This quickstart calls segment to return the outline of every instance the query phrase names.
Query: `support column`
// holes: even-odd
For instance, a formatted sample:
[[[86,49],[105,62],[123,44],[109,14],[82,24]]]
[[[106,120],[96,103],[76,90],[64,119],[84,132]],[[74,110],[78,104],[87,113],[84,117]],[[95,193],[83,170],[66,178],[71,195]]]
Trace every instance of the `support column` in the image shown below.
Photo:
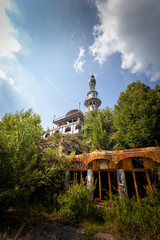
[[[119,195],[121,199],[123,197],[126,196],[126,191],[125,180],[124,173],[123,169],[117,169],[117,175],[118,181],[118,185]]]
[[[88,169],[87,174],[87,188],[89,189],[90,195],[91,200],[93,200],[93,199],[92,190],[93,192],[92,183],[92,173],[93,175],[92,169]]]

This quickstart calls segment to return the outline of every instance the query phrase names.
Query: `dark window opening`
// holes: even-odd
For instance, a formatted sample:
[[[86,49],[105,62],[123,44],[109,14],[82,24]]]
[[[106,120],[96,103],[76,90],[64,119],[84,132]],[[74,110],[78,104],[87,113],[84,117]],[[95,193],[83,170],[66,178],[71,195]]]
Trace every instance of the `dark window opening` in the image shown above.
[[[148,172],[150,179],[152,185],[156,187],[156,188],[160,190],[160,179],[158,175],[157,171],[153,171],[149,170]]]
[[[108,177],[108,173],[109,172],[105,171],[100,173],[101,179],[101,196],[102,200],[108,200],[109,198],[109,192]]]
[[[73,183],[74,179],[74,171],[70,171],[70,181],[72,181]]]
[[[134,183],[133,178],[132,172],[130,171],[125,171],[125,175],[127,188],[128,192],[128,197],[131,198],[136,195]]]
[[[133,159],[132,157],[132,162],[133,168],[141,169],[145,168],[144,167],[143,161],[141,157],[134,157]]]
[[[110,171],[111,186],[111,191],[113,195],[118,195],[118,188],[117,179],[117,175],[116,171]]]
[[[99,198],[99,174],[96,172],[94,172],[94,198]]]
[[[83,181],[86,181],[87,179],[87,171],[83,171],[82,173],[82,177]]]
[[[72,153],[72,151],[68,151],[68,155]]]
[[[68,127],[65,129],[65,132],[69,132],[71,129],[72,128]]]
[[[81,178],[81,172],[75,172],[75,180],[78,181],[76,182],[80,184]]]
[[[135,172],[136,179],[139,195],[141,197],[145,197],[146,195],[146,190],[147,182],[146,173],[144,172]]]

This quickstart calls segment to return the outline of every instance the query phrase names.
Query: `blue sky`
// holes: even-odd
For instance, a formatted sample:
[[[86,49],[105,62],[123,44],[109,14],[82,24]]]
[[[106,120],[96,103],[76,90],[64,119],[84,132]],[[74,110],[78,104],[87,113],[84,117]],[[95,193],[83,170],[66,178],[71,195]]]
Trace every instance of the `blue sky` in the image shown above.
[[[160,83],[160,50],[159,46],[160,38],[160,30],[159,26],[160,18],[160,4],[159,0],[134,0],[63,0],[0,0],[0,28],[1,32],[0,43],[0,117],[3,117],[5,113],[15,112],[18,110],[31,108],[41,116],[42,122],[44,129],[53,127],[52,121],[54,116],[59,117],[64,115],[71,109],[79,108],[79,101],[81,104],[81,111],[86,112],[87,110],[83,104],[89,90],[88,81],[92,72],[95,76],[97,81],[96,88],[102,101],[101,109],[108,106],[113,108],[118,99],[120,92],[125,90],[128,84],[136,80],[140,80],[152,87]]]

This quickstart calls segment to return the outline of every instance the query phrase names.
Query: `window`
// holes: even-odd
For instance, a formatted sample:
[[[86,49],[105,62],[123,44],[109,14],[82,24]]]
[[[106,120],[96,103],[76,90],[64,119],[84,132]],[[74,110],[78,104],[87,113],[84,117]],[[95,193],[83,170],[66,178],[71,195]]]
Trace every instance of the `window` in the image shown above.
[[[71,128],[69,127],[68,126],[65,130],[65,132],[67,132],[71,131]]]

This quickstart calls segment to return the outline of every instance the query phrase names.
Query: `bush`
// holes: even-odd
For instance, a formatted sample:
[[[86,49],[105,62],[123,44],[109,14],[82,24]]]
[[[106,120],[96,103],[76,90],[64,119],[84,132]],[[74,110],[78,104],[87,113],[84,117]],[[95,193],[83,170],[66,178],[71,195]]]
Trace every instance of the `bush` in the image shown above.
[[[157,240],[160,239],[160,193],[156,190],[155,189],[153,195],[149,194],[148,195],[148,196],[142,199],[141,199],[139,203],[135,198],[129,199],[128,198],[124,198],[120,200],[119,199],[118,197],[114,197],[114,199],[107,202],[105,207],[103,211],[105,221],[109,223],[111,223],[112,222],[114,226],[116,226],[118,232],[126,235],[127,232],[130,236],[135,236],[139,239],[153,239]]]
[[[60,205],[59,215],[62,219],[64,222],[73,223],[78,223],[85,219],[85,218],[90,217],[92,218],[95,213],[95,207],[89,197],[89,191],[84,183],[80,184],[79,184],[76,182],[74,182],[74,183],[68,186],[68,188],[64,194],[59,195],[58,199],[59,207]]]

